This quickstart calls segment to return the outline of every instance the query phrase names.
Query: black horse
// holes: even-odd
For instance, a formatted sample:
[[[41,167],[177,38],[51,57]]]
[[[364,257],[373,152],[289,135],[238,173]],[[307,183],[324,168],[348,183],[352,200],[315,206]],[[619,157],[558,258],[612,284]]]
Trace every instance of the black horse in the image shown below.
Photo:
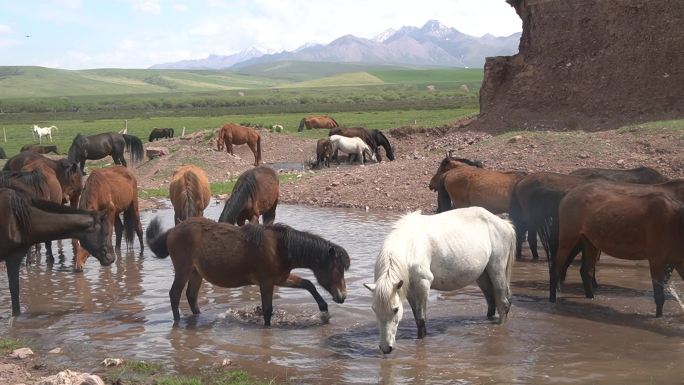
[[[7,159],[7,157],[5,151],[1,146],[0,148],[0,159]]]
[[[149,136],[148,141],[151,142],[158,139],[165,138],[173,138],[174,134],[174,129],[172,128],[154,128],[151,132]]]
[[[128,150],[131,154],[131,159],[134,163],[144,158],[144,150],[141,140],[136,136],[109,132],[87,136],[79,134],[75,137],[69,150],[68,155],[69,160],[80,163],[81,172],[85,175],[84,169],[86,159],[98,160],[111,155],[115,164],[127,166],[124,156],[124,150]]]
[[[378,162],[382,160],[379,149],[382,146],[385,150],[386,155],[390,161],[394,161],[395,159],[391,145],[386,137],[379,129],[374,129],[371,131],[371,135],[376,144],[376,148],[375,149],[376,155]]]

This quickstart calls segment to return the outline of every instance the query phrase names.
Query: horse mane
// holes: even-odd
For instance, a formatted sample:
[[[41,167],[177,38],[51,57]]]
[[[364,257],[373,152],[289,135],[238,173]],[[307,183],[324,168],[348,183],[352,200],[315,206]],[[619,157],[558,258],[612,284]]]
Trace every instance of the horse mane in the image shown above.
[[[375,273],[376,285],[375,294],[379,296],[383,302],[389,301],[392,295],[395,291],[395,285],[400,281],[405,281],[399,291],[399,295],[404,299],[409,283],[409,271],[407,255],[412,252],[410,241],[412,237],[405,233],[408,231],[413,231],[416,227],[414,222],[423,218],[420,210],[407,214],[393,224],[391,233],[388,235],[376,260],[375,267]]]
[[[10,210],[18,225],[21,236],[24,239],[29,238],[31,231],[31,213],[29,208],[28,199],[31,199],[24,193],[11,189],[7,189],[9,193],[9,204]]]
[[[280,238],[287,248],[289,258],[306,266],[340,266],[347,270],[350,268],[350,259],[348,254],[344,248],[317,235],[304,231],[297,230],[284,224],[277,224],[264,226],[273,230],[280,235]],[[334,256],[329,253],[330,247],[335,251]]]
[[[334,123],[336,127],[339,127],[339,123],[333,118],[328,116],[329,119]]]
[[[484,168],[484,164],[480,161],[476,160],[470,160],[465,158],[461,158],[453,157],[449,155],[448,155],[443,159],[442,164],[447,163],[445,162],[455,161],[479,168]]]
[[[44,175],[38,170],[31,171],[4,171],[0,172],[0,187],[16,188],[20,187],[13,184],[13,180],[16,180],[25,185],[33,189],[38,194],[42,195],[44,192],[43,188],[46,182]]]
[[[253,169],[241,174],[234,187],[230,197],[229,197],[219,218],[219,222],[222,222],[234,224],[237,222],[238,217],[244,206],[247,199],[255,200],[258,185],[254,169]]]
[[[385,150],[387,156],[390,160],[394,160],[394,155],[393,150],[387,138],[382,131],[378,130],[379,129],[375,129],[370,133],[376,143],[377,147],[382,146]]]

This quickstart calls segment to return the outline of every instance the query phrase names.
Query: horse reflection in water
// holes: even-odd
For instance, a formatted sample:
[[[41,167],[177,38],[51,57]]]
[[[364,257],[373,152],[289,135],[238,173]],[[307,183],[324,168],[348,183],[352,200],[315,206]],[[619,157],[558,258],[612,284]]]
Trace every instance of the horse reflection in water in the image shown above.
[[[349,269],[350,259],[345,249],[318,236],[280,224],[263,226],[250,224],[240,227],[217,222],[204,218],[190,218],[168,231],[162,231],[159,218],[155,218],[147,228],[147,243],[157,257],[162,258],[171,255],[175,273],[175,277],[170,293],[171,305],[175,321],[180,319],[179,305],[182,289],[188,284],[186,295],[193,313],[197,315],[200,311],[197,301],[199,289],[203,279],[217,286],[232,288],[248,285],[259,285],[265,325],[269,327],[273,311],[272,296],[275,285],[294,288],[301,288],[309,291],[316,301],[321,312],[328,312],[328,306],[310,281],[289,273],[294,268],[308,268],[312,270],[319,284],[329,292],[336,303],[343,303],[346,297],[344,271]]]
[[[403,315],[403,300],[407,298],[412,309],[418,330],[418,338],[423,338],[426,334],[427,301],[430,289],[451,291],[459,289],[476,282],[483,292],[488,305],[487,316],[491,320],[498,311],[500,324],[505,321],[510,308],[511,293],[510,282],[515,251],[516,235],[512,224],[479,207],[471,207],[428,216],[415,212],[404,216],[396,223],[392,232],[387,237],[375,264],[375,283],[365,285],[373,294],[373,305],[380,331],[380,350],[386,354],[393,350],[396,332]]]

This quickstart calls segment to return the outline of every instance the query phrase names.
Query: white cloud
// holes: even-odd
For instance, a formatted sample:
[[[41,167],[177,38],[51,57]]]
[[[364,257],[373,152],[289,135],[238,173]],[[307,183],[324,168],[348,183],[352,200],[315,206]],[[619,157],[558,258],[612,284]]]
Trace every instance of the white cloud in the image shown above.
[[[129,50],[140,47],[139,43],[129,39],[124,39],[117,44],[117,48],[120,50]]]
[[[175,11],[180,12],[186,12],[189,8],[186,4],[178,3],[174,4],[173,3],[172,7]]]
[[[12,32],[13,31],[11,27],[7,25],[0,24],[0,34],[8,34]]]
[[[133,10],[144,13],[155,15],[159,15],[162,10],[161,5],[157,2],[153,0],[147,1],[137,1],[133,6]]]
[[[15,39],[7,38],[0,38],[0,48],[8,48],[13,47],[19,44],[19,41]]]
[[[54,0],[54,4],[55,3],[59,6],[65,7],[68,8],[80,8],[81,4],[81,0]]]

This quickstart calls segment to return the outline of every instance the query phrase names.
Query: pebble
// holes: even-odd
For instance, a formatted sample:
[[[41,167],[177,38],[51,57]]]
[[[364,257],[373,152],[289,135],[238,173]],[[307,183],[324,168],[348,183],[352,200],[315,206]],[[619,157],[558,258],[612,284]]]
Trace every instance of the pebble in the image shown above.
[[[69,370],[65,370],[55,375],[42,378],[38,384],[39,385],[105,385],[104,381],[99,376],[86,373],[82,373]]]
[[[62,353],[62,349],[58,347],[53,349],[49,351],[48,350],[48,354],[60,354]]]
[[[9,355],[11,358],[18,359],[24,359],[34,355],[34,354],[32,350],[28,348],[20,348],[15,350]]]
[[[102,361],[102,365],[106,367],[114,366],[118,366],[124,363],[123,359],[115,358],[106,358]]]

